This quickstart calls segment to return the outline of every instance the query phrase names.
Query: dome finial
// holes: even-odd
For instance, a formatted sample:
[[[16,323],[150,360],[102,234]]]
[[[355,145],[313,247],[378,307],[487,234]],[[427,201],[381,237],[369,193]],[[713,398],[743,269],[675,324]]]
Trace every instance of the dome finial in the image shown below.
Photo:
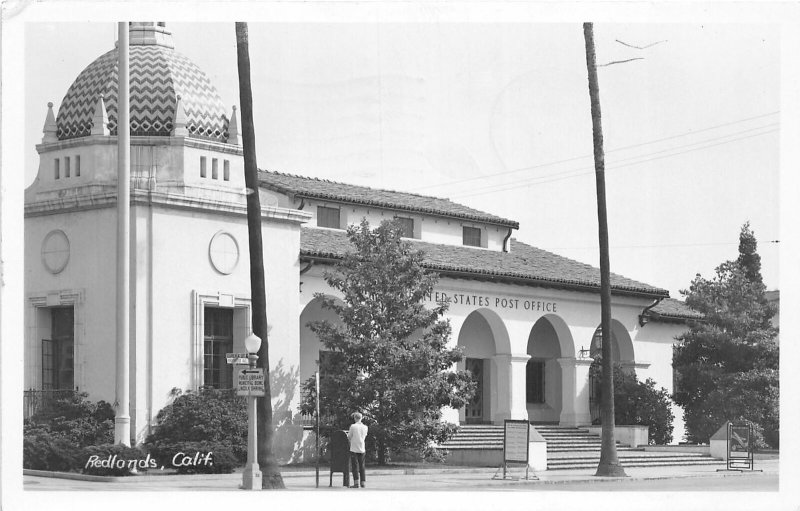
[[[229,122],[228,129],[228,136],[227,143],[236,145],[240,145],[239,136],[239,129],[238,124],[237,109],[236,105],[233,105],[232,110],[232,114]]]
[[[42,143],[50,143],[58,141],[57,134],[57,126],[53,109],[53,103],[48,101],[48,108],[44,125],[43,130],[44,135],[42,139]]]
[[[91,135],[108,136],[110,135],[110,131],[108,127],[108,117],[103,94],[100,94],[94,110],[92,121]]]
[[[164,22],[131,22],[129,25],[130,46],[152,45],[161,46],[174,49],[174,45],[171,32],[167,30]]]
[[[187,117],[183,105],[180,93],[176,97],[175,114],[173,124],[173,129],[170,136],[177,137],[184,137],[188,136],[188,130],[186,126]]]

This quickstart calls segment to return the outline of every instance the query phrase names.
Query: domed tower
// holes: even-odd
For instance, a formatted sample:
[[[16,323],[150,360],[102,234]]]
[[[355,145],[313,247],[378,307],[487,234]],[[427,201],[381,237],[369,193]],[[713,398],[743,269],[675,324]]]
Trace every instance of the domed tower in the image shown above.
[[[243,187],[242,162],[235,106],[227,112],[217,91],[204,72],[189,59],[175,50],[171,34],[162,23],[138,22],[130,24],[130,92],[131,188],[134,195],[144,190],[177,193],[237,201]],[[115,48],[98,57],[79,74],[67,91],[55,117],[52,103],[48,104],[42,143],[36,146],[41,158],[38,174],[26,197],[27,202],[82,195],[115,189],[116,175],[116,138],[118,131],[118,52]]]
[[[233,366],[226,363],[225,353],[244,353],[244,339],[251,330],[250,289],[245,185],[235,108],[227,112],[205,73],[174,49],[170,32],[160,23],[131,23],[129,40],[131,160],[130,213],[130,378],[130,424],[135,443],[145,438],[150,424],[170,398],[171,389],[194,390],[204,387],[228,388],[233,382]],[[25,388],[31,396],[59,390],[88,392],[90,400],[115,401],[117,234],[117,148],[118,118],[117,49],[113,49],[93,61],[73,81],[55,115],[52,105],[48,107],[42,142],[36,146],[40,156],[38,175],[25,194]],[[307,212],[271,205],[262,197],[262,230],[265,242],[264,264],[267,275],[268,313],[271,318],[295,318],[275,325],[273,331],[281,340],[273,354],[288,367],[297,366],[300,224],[311,216]]]

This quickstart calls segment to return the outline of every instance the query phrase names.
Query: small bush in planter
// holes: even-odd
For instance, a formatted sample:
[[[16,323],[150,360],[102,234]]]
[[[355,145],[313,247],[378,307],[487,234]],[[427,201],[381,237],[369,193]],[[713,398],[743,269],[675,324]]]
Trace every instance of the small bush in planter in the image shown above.
[[[84,474],[107,476],[125,476],[132,475],[134,471],[141,472],[157,466],[155,460],[138,447],[130,447],[119,444],[105,444],[96,446],[88,446],[83,449],[80,456],[84,464],[82,470]]]
[[[648,378],[644,381],[640,381],[635,374],[626,372],[615,366],[613,370],[614,384],[614,401],[615,425],[644,425],[649,427],[649,443],[660,445],[668,444],[672,441],[673,423],[674,418],[670,406],[671,400],[668,392],[663,388],[657,388],[654,380]],[[590,368],[590,376],[600,381],[602,373],[601,365],[601,358],[597,357],[593,362]]]
[[[224,442],[195,442],[190,441],[173,443],[159,442],[149,444],[149,453],[155,460],[156,466],[174,469],[179,473],[207,473],[211,474],[230,473],[242,464],[233,453],[233,449],[230,443]]]

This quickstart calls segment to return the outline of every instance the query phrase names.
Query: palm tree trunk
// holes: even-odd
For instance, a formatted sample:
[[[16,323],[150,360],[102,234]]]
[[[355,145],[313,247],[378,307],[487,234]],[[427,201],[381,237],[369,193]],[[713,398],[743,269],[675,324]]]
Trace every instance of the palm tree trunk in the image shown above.
[[[262,488],[268,489],[285,488],[272,448],[273,432],[270,382],[269,371],[269,347],[267,325],[265,279],[261,223],[261,215],[255,142],[250,74],[249,44],[247,23],[236,22],[238,72],[242,121],[242,134],[244,161],[245,182],[247,190],[247,216],[249,243],[253,333],[263,340],[258,355],[257,367],[264,367],[266,384],[265,396],[257,399],[258,462],[262,473]]]
[[[618,459],[614,437],[614,392],[611,353],[611,333],[610,329],[611,315],[610,266],[608,232],[604,175],[604,156],[599,91],[592,23],[583,23],[584,30],[591,110],[596,181],[599,238],[601,284],[601,317],[602,351],[601,416],[602,425],[601,442],[601,456],[595,476],[627,476]]]

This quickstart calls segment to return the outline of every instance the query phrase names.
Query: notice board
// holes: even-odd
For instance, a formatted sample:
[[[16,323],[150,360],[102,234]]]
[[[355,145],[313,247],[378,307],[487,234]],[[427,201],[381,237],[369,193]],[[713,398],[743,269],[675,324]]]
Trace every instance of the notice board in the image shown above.
[[[750,424],[738,424],[728,423],[728,446],[727,467],[729,470],[736,469],[754,469],[754,456],[752,436],[752,429]]]
[[[504,462],[513,462],[528,463],[529,457],[529,447],[530,425],[527,420],[518,420],[506,419],[504,422],[504,441],[503,445],[504,455]]]

